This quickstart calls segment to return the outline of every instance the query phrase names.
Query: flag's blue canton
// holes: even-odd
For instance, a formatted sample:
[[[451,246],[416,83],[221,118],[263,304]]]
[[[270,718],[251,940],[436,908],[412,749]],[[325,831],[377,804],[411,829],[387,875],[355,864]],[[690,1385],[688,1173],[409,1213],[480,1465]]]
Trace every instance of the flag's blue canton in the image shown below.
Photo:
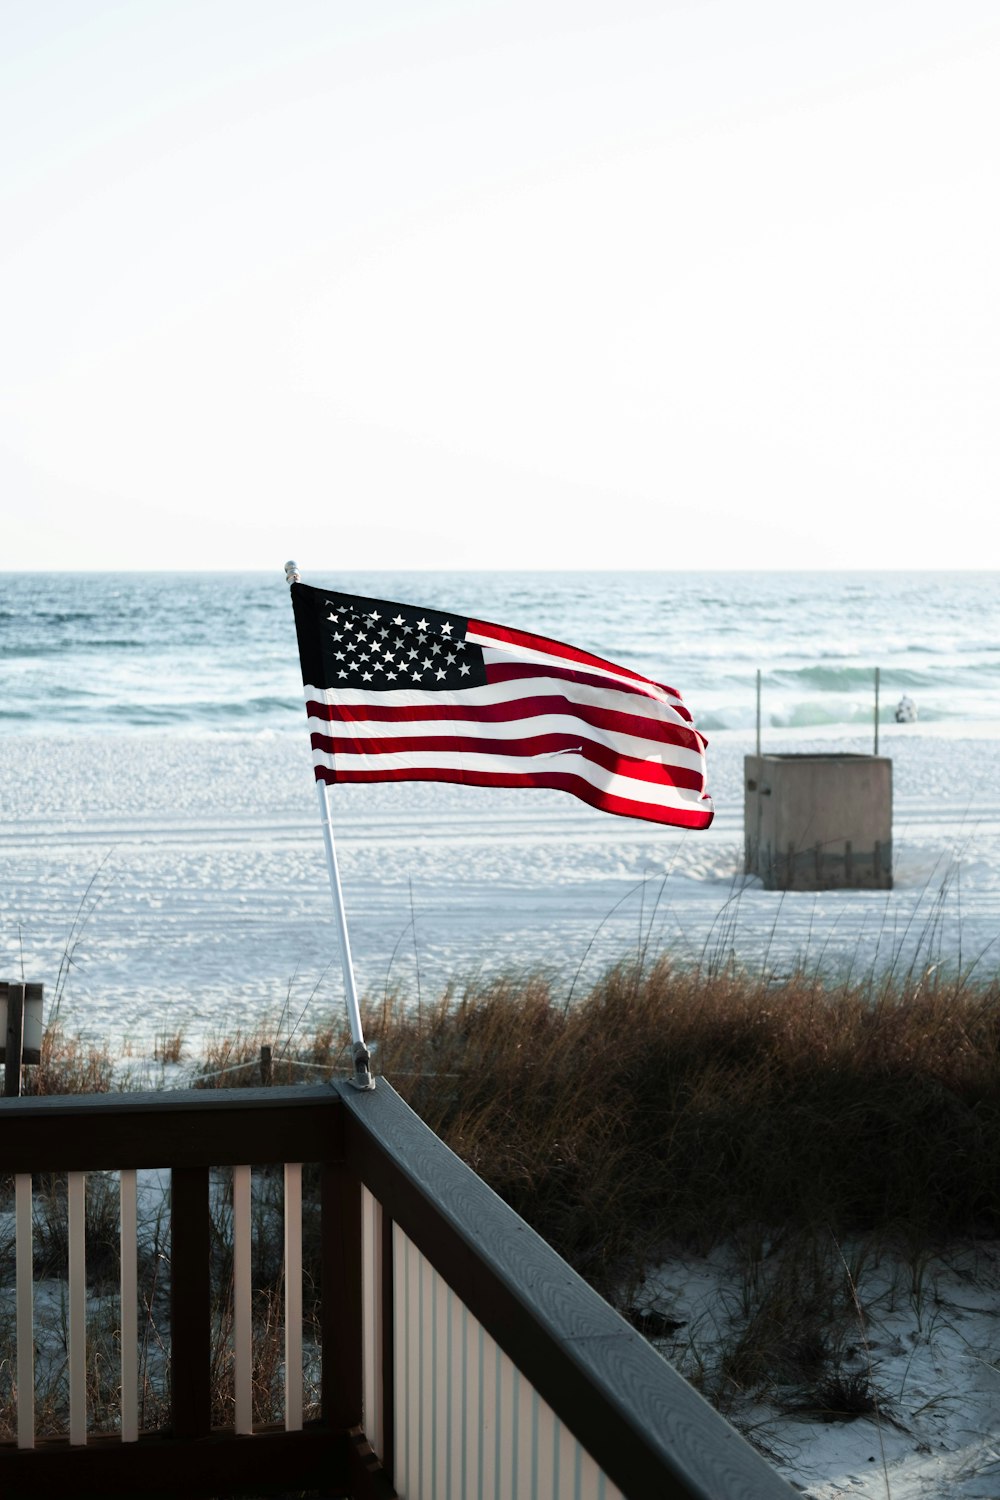
[[[407,611],[393,606],[394,614],[380,614],[377,608],[364,612],[334,598],[325,600],[326,614],[323,622],[322,649],[326,683],[330,688],[374,691],[413,688],[447,691],[485,684],[486,679],[482,648],[463,639],[467,621],[427,611]]]

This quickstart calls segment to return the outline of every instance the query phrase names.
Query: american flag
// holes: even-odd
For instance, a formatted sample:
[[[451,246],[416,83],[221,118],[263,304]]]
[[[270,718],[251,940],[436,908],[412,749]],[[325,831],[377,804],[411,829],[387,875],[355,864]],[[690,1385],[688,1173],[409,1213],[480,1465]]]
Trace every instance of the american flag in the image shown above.
[[[449,613],[315,588],[295,581],[291,587],[316,778],[327,783],[393,780],[429,780],[487,786],[561,789],[604,811],[688,828],[707,828],[714,812],[706,790],[705,742],[676,691],[590,653],[537,635]]]

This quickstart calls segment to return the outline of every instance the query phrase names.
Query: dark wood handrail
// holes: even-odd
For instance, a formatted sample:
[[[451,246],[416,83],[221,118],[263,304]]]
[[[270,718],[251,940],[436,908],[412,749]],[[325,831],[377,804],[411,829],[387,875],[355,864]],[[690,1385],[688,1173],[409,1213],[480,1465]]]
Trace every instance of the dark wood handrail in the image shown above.
[[[305,1161],[343,1160],[343,1114],[337,1092],[327,1084],[268,1088],[46,1096],[0,1100],[0,1168],[12,1172],[86,1171],[160,1167],[196,1167]]]

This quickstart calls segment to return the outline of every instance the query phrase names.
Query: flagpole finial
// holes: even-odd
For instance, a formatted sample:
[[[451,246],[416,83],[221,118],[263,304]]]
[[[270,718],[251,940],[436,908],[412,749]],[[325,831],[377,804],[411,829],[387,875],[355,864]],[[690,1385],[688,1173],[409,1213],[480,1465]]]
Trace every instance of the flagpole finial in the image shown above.
[[[301,581],[297,563],[294,561],[288,561],[285,565],[285,572],[286,582],[290,585],[294,582]]]

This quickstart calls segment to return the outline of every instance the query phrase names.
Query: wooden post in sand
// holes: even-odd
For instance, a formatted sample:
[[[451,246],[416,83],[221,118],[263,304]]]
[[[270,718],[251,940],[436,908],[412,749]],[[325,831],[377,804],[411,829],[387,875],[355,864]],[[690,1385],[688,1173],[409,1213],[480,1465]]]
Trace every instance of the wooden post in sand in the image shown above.
[[[0,1059],[4,1064],[4,1097],[20,1097],[22,1066],[26,1063],[39,1063],[41,1059],[43,985],[8,982],[0,982]]]
[[[5,1047],[4,1097],[20,1097],[21,1078],[24,1014],[24,984],[8,984],[7,1005],[7,1023]]]

